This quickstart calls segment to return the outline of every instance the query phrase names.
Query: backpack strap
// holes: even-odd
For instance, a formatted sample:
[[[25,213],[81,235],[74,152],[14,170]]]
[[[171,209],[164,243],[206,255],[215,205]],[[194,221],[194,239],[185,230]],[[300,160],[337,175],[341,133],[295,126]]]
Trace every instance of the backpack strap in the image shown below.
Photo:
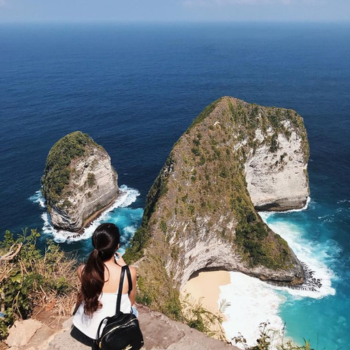
[[[120,312],[121,300],[123,287],[123,283],[125,274],[125,269],[126,271],[127,266],[123,266],[121,270],[121,273],[119,286],[117,298],[116,309],[116,314],[119,314]]]
[[[128,287],[129,285],[128,292],[129,295],[133,287],[132,282],[131,273],[128,265],[124,266],[126,267],[127,276],[128,280]]]

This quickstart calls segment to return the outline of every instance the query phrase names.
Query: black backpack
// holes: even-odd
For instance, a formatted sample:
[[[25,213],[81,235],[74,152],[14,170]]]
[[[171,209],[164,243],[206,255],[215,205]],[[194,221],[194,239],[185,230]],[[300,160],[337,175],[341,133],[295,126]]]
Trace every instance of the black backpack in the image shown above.
[[[132,289],[132,281],[129,267],[127,265],[122,267],[117,299],[116,308],[116,314],[111,317],[107,317],[102,320],[99,326],[97,334],[98,337],[95,341],[95,348],[105,350],[140,350],[144,344],[143,337],[137,317],[133,314],[125,314],[120,311],[122,293],[124,277],[126,270],[129,284],[129,294]],[[103,325],[105,325],[102,331],[101,329]]]

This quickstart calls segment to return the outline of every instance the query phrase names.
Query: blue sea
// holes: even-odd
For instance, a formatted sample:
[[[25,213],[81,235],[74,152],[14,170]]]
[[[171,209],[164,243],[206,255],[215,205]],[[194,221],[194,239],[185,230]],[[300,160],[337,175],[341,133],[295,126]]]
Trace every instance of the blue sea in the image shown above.
[[[350,349],[350,184],[350,24],[214,24],[54,24],[0,24],[0,223],[1,236],[7,228],[17,234],[24,228],[37,228],[42,234],[42,240],[53,237],[67,251],[76,251],[83,257],[91,248],[89,238],[95,226],[88,228],[82,238],[68,241],[52,229],[40,196],[40,181],[48,152],[55,142],[68,133],[79,130],[87,133],[108,150],[126,195],[98,220],[116,222],[122,229],[124,247],[140,223],[147,192],[157,175],[174,143],[206,105],[224,95],[230,95],[253,103],[294,109],[304,117],[311,149],[309,168],[311,196],[307,209],[298,212],[261,214],[268,224],[288,241],[301,260],[305,261],[323,281],[322,290],[312,293],[274,288],[261,283],[261,288],[250,288],[258,281],[232,272],[229,290],[222,290],[222,295],[232,299],[232,307],[228,308],[229,324],[225,324],[231,335],[239,330],[249,338],[253,326],[249,321],[260,322],[269,320],[272,324],[286,323],[286,335],[300,343],[309,338],[316,349]],[[234,310],[239,299],[244,311]]]

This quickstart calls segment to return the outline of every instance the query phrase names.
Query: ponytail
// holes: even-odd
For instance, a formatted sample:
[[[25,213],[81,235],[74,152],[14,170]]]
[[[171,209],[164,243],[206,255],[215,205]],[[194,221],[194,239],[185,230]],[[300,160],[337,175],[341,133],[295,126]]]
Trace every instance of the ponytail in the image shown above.
[[[118,228],[113,224],[101,224],[95,231],[92,237],[92,243],[95,248],[89,256],[81,275],[81,289],[78,296],[78,300],[84,301],[84,312],[91,317],[93,313],[103,306],[99,300],[104,285],[105,279],[104,275],[105,267],[104,261],[108,260],[113,256],[118,245],[119,244],[120,236]]]

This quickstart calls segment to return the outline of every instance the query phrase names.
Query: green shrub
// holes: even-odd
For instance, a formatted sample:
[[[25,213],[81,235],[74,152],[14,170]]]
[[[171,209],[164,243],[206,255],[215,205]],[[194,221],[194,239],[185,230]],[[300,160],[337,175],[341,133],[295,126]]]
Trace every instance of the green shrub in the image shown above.
[[[44,254],[37,246],[37,240],[40,235],[36,230],[31,230],[29,235],[26,230],[16,238],[9,230],[5,232],[4,239],[0,243],[0,255],[3,256],[7,253],[20,248],[17,254],[9,261],[1,261],[0,266],[1,272],[0,289],[4,296],[3,305],[5,309],[5,317],[0,319],[0,339],[7,337],[7,327],[11,326],[16,319],[25,319],[31,316],[33,309],[36,305],[44,305],[50,295],[56,299],[62,298],[71,292],[75,292],[77,288],[76,264],[75,260],[68,259],[64,252],[61,251],[57,245],[50,241],[47,242]],[[70,296],[71,301],[70,306],[75,300]]]
[[[196,329],[201,332],[211,337],[215,336],[221,340],[226,342],[225,334],[222,325],[223,319],[221,315],[213,313],[208,310],[202,305],[201,301],[196,301],[191,299],[189,294],[188,294],[181,298],[182,317],[182,321],[190,327]]]
[[[205,157],[202,155],[201,155],[199,164],[202,165],[204,165],[206,161]]]
[[[220,176],[225,179],[228,177],[228,172],[226,168],[225,167],[221,169]]]
[[[88,173],[88,177],[87,182],[88,180],[88,185],[89,187],[93,187],[96,183],[96,179],[94,173]]]
[[[193,142],[197,148],[200,144],[200,140],[196,139],[193,139]]]
[[[163,219],[160,223],[160,228],[164,234],[165,232],[166,234],[167,229],[167,225],[165,221]]]
[[[278,135],[276,134],[274,134],[271,139],[270,148],[269,147],[270,152],[274,153],[275,152],[277,151],[279,146],[278,141]]]
[[[191,149],[192,153],[196,156],[199,156],[201,154],[199,148],[198,147],[194,147]]]
[[[272,349],[281,350],[314,350],[311,346],[311,342],[304,340],[304,345],[298,345],[294,343],[290,340],[284,341],[284,329],[280,330],[276,330],[268,328],[269,322],[262,322],[259,327],[260,336],[257,340],[257,345],[253,346],[249,346],[246,340],[243,335],[236,336],[232,340],[235,344],[239,344],[246,350],[274,350]],[[280,339],[275,339],[278,337]]]

